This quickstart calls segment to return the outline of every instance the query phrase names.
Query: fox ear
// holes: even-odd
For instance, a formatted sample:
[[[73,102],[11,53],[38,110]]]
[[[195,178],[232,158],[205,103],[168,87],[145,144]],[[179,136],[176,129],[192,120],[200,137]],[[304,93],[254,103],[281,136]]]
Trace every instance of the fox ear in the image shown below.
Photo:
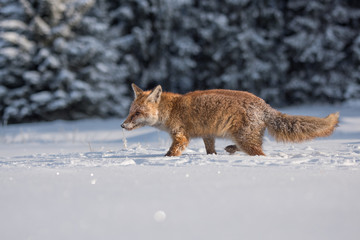
[[[147,99],[148,99],[148,101],[155,103],[159,103],[161,98],[162,90],[162,89],[161,85],[158,85],[157,87],[152,90]]]
[[[141,94],[143,93],[143,90],[141,89],[133,83],[131,85],[135,95],[135,99],[136,98]]]

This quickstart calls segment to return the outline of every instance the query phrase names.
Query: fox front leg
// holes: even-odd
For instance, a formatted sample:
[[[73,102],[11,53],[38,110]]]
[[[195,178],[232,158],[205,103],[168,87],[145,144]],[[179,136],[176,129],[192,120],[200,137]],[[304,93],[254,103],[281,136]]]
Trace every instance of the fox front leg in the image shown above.
[[[173,141],[171,146],[169,150],[166,154],[165,156],[180,156],[183,150],[187,147],[189,143],[189,139],[183,133],[179,132],[172,134],[172,139]]]
[[[207,154],[217,154],[215,150],[215,138],[213,137],[207,136],[209,137],[203,137],[203,139],[205,146]]]

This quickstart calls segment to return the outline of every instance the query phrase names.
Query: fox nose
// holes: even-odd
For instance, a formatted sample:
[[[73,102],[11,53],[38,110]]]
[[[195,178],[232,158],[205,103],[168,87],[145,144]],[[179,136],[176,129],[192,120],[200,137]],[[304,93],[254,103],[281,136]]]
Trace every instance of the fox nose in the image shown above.
[[[123,122],[121,125],[122,128],[125,128],[125,126]]]

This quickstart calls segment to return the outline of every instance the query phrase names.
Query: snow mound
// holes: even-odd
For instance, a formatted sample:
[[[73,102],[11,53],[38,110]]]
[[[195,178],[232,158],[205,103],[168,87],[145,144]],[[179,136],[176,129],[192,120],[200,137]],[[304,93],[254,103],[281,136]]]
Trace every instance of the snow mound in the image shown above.
[[[202,140],[196,139],[192,140],[189,147],[181,157],[163,157],[171,143],[168,135],[153,128],[143,128],[122,134],[120,119],[104,120],[95,119],[70,122],[60,121],[46,123],[11,125],[0,128],[0,226],[2,239],[69,239],[116,239],[208,239],[265,239],[269,237],[281,240],[324,239],[332,240],[343,239],[356,240],[360,234],[358,226],[360,219],[360,193],[359,189],[360,175],[360,117],[358,108],[322,106],[285,109],[285,113],[320,116],[341,110],[340,126],[331,137],[300,144],[279,144],[266,135],[263,148],[267,156],[253,157],[240,153],[229,155],[222,149],[230,142],[217,139],[216,149],[219,155],[206,155]]]

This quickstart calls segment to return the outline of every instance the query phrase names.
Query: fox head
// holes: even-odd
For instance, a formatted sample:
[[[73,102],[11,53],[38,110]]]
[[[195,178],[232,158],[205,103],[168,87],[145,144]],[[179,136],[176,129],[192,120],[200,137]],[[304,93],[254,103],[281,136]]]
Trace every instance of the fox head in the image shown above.
[[[144,91],[138,87],[133,83],[132,86],[134,92],[135,98],[130,107],[129,114],[126,119],[121,126],[127,130],[132,130],[147,125],[151,126],[156,124],[158,120],[158,106],[161,99],[162,89],[160,85],[156,87],[151,91]]]

